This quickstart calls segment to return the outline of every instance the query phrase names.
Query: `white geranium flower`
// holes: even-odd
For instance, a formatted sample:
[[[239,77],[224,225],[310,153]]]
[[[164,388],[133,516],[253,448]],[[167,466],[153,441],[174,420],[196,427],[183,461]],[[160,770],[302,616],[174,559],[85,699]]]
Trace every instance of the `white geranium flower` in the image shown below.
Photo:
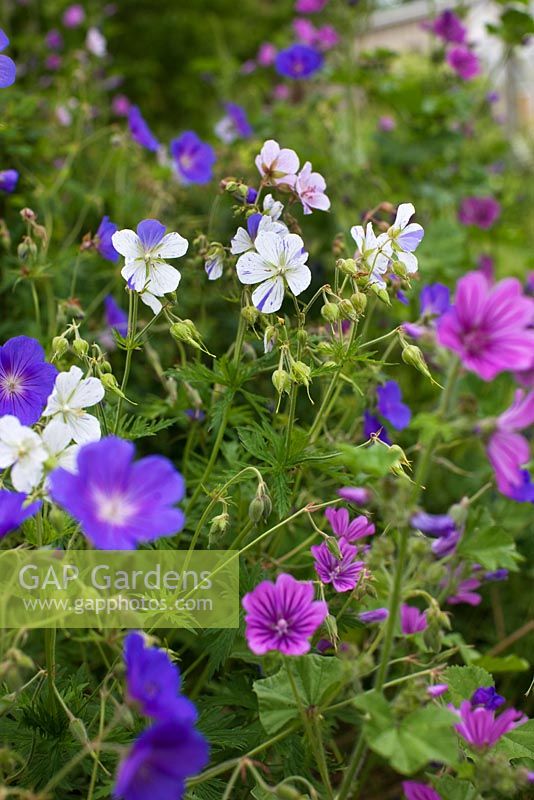
[[[402,203],[398,208],[395,221],[388,231],[379,237],[379,241],[384,241],[388,239],[391,243],[397,260],[404,265],[407,273],[412,274],[418,271],[418,264],[416,256],[413,254],[423,238],[424,234],[424,230],[420,224],[408,222],[416,211],[412,203]]]
[[[66,428],[55,425],[49,424],[44,430],[41,435],[42,442],[47,454],[46,465],[49,470],[59,467],[61,467],[71,472],[76,472],[76,462],[79,445],[75,444],[70,444],[71,438],[70,433]]]
[[[156,314],[163,308],[158,298],[177,289],[181,276],[180,272],[165,261],[165,259],[182,257],[188,249],[188,241],[179,234],[175,232],[165,234],[166,228],[157,220],[147,219],[138,224],[137,233],[129,229],[125,229],[115,232],[112,237],[113,246],[125,259],[125,265],[121,272],[129,287],[139,293],[141,298]]]
[[[270,216],[257,213],[248,217],[247,222],[247,229],[240,226],[231,241],[231,254],[238,255],[247,252],[255,248],[255,242],[256,238],[259,233],[274,233],[280,236],[285,236],[289,232],[287,227],[283,222],[278,222]]]
[[[360,225],[351,227],[351,234],[356,243],[359,254],[362,260],[363,265],[367,267],[368,271],[369,282],[377,284],[381,287],[385,287],[386,283],[383,277],[387,270],[389,265],[392,251],[392,247],[390,242],[387,238],[382,241],[382,237],[377,238],[374,232],[371,222],[369,222],[365,229]]]
[[[294,233],[280,236],[272,232],[263,232],[258,234],[255,240],[255,251],[245,253],[238,259],[236,267],[239,280],[245,284],[261,284],[252,292],[252,300],[256,308],[265,313],[271,313],[279,310],[283,301],[286,283],[294,294],[298,295],[308,287],[311,281],[311,273],[306,263],[309,254],[303,250],[304,246],[302,238]]]
[[[11,415],[5,415],[0,420],[0,468],[12,467],[11,478],[14,488],[18,491],[28,493],[40,482],[43,472],[43,465],[47,455],[39,435],[29,427],[23,426],[17,418]]]
[[[101,435],[99,422],[97,418],[85,412],[86,408],[95,405],[103,399],[105,393],[104,388],[100,380],[94,377],[84,378],[82,370],[76,366],[72,366],[68,372],[62,372],[57,376],[54,389],[48,400],[43,416],[53,417],[47,427],[48,436],[57,437],[58,442],[63,436],[66,445],[72,438],[78,444],[99,440]]]
[[[263,214],[270,216],[274,220],[278,220],[282,214],[284,206],[280,201],[276,201],[271,194],[267,194],[264,199],[263,206]]]

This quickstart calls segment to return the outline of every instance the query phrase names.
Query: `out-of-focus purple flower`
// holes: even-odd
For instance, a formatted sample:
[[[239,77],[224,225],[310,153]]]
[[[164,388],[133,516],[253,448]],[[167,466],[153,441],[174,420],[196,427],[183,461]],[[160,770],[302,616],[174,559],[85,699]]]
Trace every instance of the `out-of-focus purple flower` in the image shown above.
[[[450,710],[454,712],[459,716],[461,721],[455,727],[457,731],[469,744],[478,749],[483,749],[494,746],[503,735],[525,722],[527,718],[520,712],[513,709],[507,709],[496,718],[494,711],[479,707],[473,708],[470,701],[466,700],[461,703],[460,709],[449,706]]]
[[[10,86],[14,83],[16,76],[16,66],[12,59],[8,56],[1,54],[0,57],[0,88],[6,88]],[[0,54],[9,44],[9,39],[3,30],[0,28]]]
[[[491,91],[486,94],[486,100],[489,104],[493,104],[498,102],[500,98],[500,96],[499,92],[495,91]]]
[[[334,649],[334,644],[330,640],[326,639],[321,639],[317,642],[316,647],[317,651],[322,654],[330,650]]]
[[[277,84],[273,89],[273,95],[274,99],[284,101],[288,99],[290,95],[290,90],[288,86],[284,84]]]
[[[376,437],[386,444],[391,445],[391,440],[388,434],[387,428],[385,426],[379,419],[379,418],[367,410],[364,410],[364,427],[363,432],[366,440]]]
[[[254,590],[243,597],[242,604],[246,612],[245,618],[247,643],[251,651],[260,656],[274,649],[286,655],[301,655],[309,651],[310,647],[309,639],[321,625],[328,613],[327,604],[323,601],[315,601],[312,582],[300,582],[288,574],[280,574],[275,583],[264,581],[257,585]]]
[[[229,102],[225,104],[226,116],[219,120],[215,127],[215,132],[221,140],[226,143],[231,143],[237,139],[242,138],[248,138],[252,135],[253,131],[252,127],[249,122],[245,111],[242,107],[234,103]]]
[[[116,116],[127,117],[129,113],[131,107],[131,103],[129,99],[124,94],[119,94],[114,97],[112,101],[112,111]]]
[[[77,456],[77,474],[73,474],[61,468],[54,470],[49,477],[51,497],[79,522],[84,533],[97,549],[133,550],[138,544],[180,532],[184,523],[184,513],[174,505],[183,499],[185,493],[184,480],[169,460],[161,456],[149,456],[134,462],[134,445],[130,442],[110,436],[80,447]]]
[[[528,440],[518,432],[530,426],[534,421],[534,390],[526,393],[519,388],[515,394],[513,404],[496,419],[495,430],[490,437],[487,448],[487,454],[494,471],[499,490],[508,497],[513,497],[515,488],[521,488],[524,483],[522,468],[530,459],[530,446]]]
[[[312,171],[312,166],[310,162],[306,162],[297,176],[295,184],[295,188],[304,209],[304,214],[311,214],[314,209],[326,211],[330,209],[330,201],[325,193],[326,183],[322,175]]]
[[[11,415],[17,418],[24,425],[31,425],[38,421],[45,407],[47,400],[53,389],[57,371],[56,367],[45,361],[45,353],[38,341],[25,335],[9,339],[0,349],[0,416]]]
[[[199,408],[195,408],[191,409],[186,409],[185,412],[186,416],[192,421],[196,421],[201,422],[205,420],[206,414]]]
[[[458,282],[455,303],[440,319],[438,325],[438,337],[441,344],[458,353],[465,368],[475,372],[484,380],[489,381],[501,372],[527,369],[531,367],[534,348],[534,330],[529,330],[534,314],[534,301],[524,296],[520,282],[513,278],[507,278],[491,286],[480,272],[470,272]]]
[[[294,44],[278,53],[275,62],[275,67],[278,74],[291,79],[307,79],[320,70],[323,64],[323,56],[319,51],[312,47],[301,44]]]
[[[509,576],[509,570],[502,568],[504,569],[500,569],[484,573],[484,580],[490,582],[498,582],[507,580]]]
[[[340,36],[334,27],[330,25],[324,25],[317,29],[315,43],[322,51],[327,51],[335,47],[340,42]]]
[[[480,272],[484,275],[488,282],[492,282],[494,278],[494,260],[490,255],[486,254],[481,254],[477,261],[477,267]]]
[[[85,20],[85,10],[81,4],[73,4],[66,9],[63,15],[62,20],[64,26],[71,29],[79,27]]]
[[[387,608],[378,608],[358,613],[358,618],[362,623],[369,624],[378,623],[387,620],[389,616],[389,612]]]
[[[441,796],[431,787],[426,784],[423,784],[419,782],[411,781],[405,781],[402,785],[406,800],[441,800]]]
[[[420,309],[422,315],[431,315],[435,317],[439,317],[449,309],[450,305],[450,291],[448,287],[440,283],[435,283],[424,287],[420,295]]]
[[[356,586],[365,566],[364,562],[355,560],[359,548],[348,543],[345,539],[341,538],[339,542],[339,548],[341,555],[341,559],[336,558],[329,548],[327,542],[323,541],[320,545],[315,545],[310,548],[315,561],[314,566],[319,579],[325,584],[332,584],[333,588],[338,592],[352,591]]]
[[[475,226],[484,229],[489,229],[496,221],[500,215],[501,211],[501,207],[498,201],[494,198],[490,196],[471,196],[464,199],[461,204],[458,217],[462,224]]]
[[[481,70],[479,59],[475,53],[467,47],[457,46],[449,50],[446,57],[447,63],[457,74],[461,78],[466,81],[470,80],[479,75]]]
[[[473,694],[470,700],[472,707],[481,706],[488,710],[492,711],[496,710],[505,703],[505,698],[497,693],[494,687],[490,686],[491,687],[479,687]]]
[[[112,236],[118,229],[117,225],[110,220],[109,216],[105,215],[102,219],[97,230],[95,235],[96,243],[96,248],[99,254],[105,259],[113,263],[114,263],[118,260],[119,256],[112,243]]]
[[[62,58],[59,54],[55,53],[51,53],[51,54],[47,56],[44,63],[47,70],[54,72],[59,70],[62,65]]]
[[[478,606],[483,598],[475,591],[481,586],[481,582],[475,578],[468,578],[468,579],[461,581],[457,587],[455,594],[447,598],[447,603],[450,605],[456,605],[465,604],[473,606]]]
[[[45,42],[47,47],[52,50],[62,50],[64,42],[63,37],[59,30],[53,29],[46,34],[45,38]]]
[[[465,42],[467,31],[460,19],[452,10],[446,9],[435,19],[432,25],[432,29],[435,35],[450,43],[462,44]]]
[[[24,506],[28,496],[23,493],[9,491],[5,489],[0,489],[0,538],[15,530],[28,518],[34,515],[40,508],[43,503],[39,500]]]
[[[112,295],[107,295],[104,299],[105,318],[108,326],[116,330],[121,336],[126,337],[128,326],[128,315],[116,302]]]
[[[434,541],[431,546],[431,550],[437,558],[444,558],[454,553],[459,542],[462,534],[461,530],[455,529],[441,536]]]
[[[346,540],[350,543],[375,534],[375,526],[364,515],[360,515],[351,520],[347,509],[341,508],[328,507],[325,511],[325,515],[335,535]]]
[[[391,132],[396,129],[397,126],[395,118],[390,115],[381,115],[378,120],[377,126],[379,130],[386,133]]]
[[[295,6],[295,10],[299,13],[317,13],[323,10],[329,0],[296,0]]]
[[[153,134],[143,117],[138,106],[131,105],[128,112],[128,122],[131,135],[134,141],[146,149],[152,152],[157,152],[159,148],[159,142]]]
[[[448,691],[448,684],[437,684],[427,687],[427,693],[430,697],[435,698],[440,697]]]
[[[364,487],[358,487],[348,486],[340,488],[337,492],[339,497],[357,505],[366,505],[371,500],[371,491]]]
[[[260,45],[256,59],[258,64],[265,67],[271,66],[275,61],[277,53],[277,48],[272,43],[266,42]]]
[[[382,386],[377,387],[377,395],[378,399],[377,406],[380,414],[384,417],[398,430],[402,430],[409,425],[411,418],[411,410],[406,404],[402,402],[402,395],[400,387],[396,381],[390,380]]]
[[[242,64],[240,70],[241,74],[247,75],[253,73],[256,69],[257,65],[255,60],[249,59]]]
[[[404,635],[412,635],[426,630],[428,624],[426,611],[421,612],[417,607],[404,604],[401,607],[401,630]]]
[[[256,189],[252,187],[248,187],[247,193],[245,199],[246,204],[252,205],[255,204],[257,197],[258,193]]]
[[[211,145],[203,141],[192,131],[186,131],[177,138],[171,141],[170,149],[178,176],[185,184],[206,184],[213,178],[213,167],[216,161],[216,154]]]
[[[18,182],[19,178],[19,174],[17,170],[11,169],[0,171],[0,191],[7,193],[13,193],[16,189]]]
[[[438,537],[448,534],[457,527],[454,521],[448,514],[431,514],[424,511],[419,511],[412,515],[410,522],[412,527],[419,530],[429,536]]]
[[[317,30],[313,23],[310,20],[302,18],[298,18],[293,21],[293,29],[298,40],[300,42],[311,47],[316,42]]]

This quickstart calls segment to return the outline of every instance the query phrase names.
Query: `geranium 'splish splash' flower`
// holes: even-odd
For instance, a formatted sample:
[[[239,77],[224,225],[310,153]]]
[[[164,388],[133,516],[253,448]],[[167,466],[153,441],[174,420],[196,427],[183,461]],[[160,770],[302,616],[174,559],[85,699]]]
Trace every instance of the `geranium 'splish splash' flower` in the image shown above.
[[[382,622],[388,619],[389,615],[389,612],[387,608],[378,608],[358,613],[358,619],[362,622],[366,624],[370,624]]]
[[[157,152],[159,148],[159,142],[152,133],[148,125],[144,119],[138,106],[131,105],[128,112],[128,122],[131,135],[134,141],[146,149],[152,152]]]
[[[456,72],[458,76],[464,80],[470,80],[480,74],[481,69],[479,60],[476,54],[468,48],[463,46],[457,46],[449,50],[446,57],[448,65]]]
[[[17,186],[19,178],[19,174],[16,170],[12,169],[0,171],[0,191],[2,191],[9,194],[14,192]]]
[[[145,800],[150,797],[156,800],[182,800],[185,792],[185,783],[186,779],[200,772],[208,763],[209,749],[205,738],[188,722],[171,719],[159,722],[145,730],[136,740],[119,765],[113,794],[114,798],[125,800]]]
[[[325,584],[332,584],[333,588],[338,592],[352,591],[355,587],[365,566],[364,562],[355,560],[358,551],[357,547],[350,544],[344,539],[340,539],[338,546],[341,554],[341,559],[337,558],[329,549],[327,542],[323,541],[320,545],[315,545],[310,548],[315,561],[314,566],[319,579]]]
[[[481,272],[475,271],[467,274],[458,282],[455,303],[440,319],[438,325],[438,338],[441,344],[458,353],[465,367],[477,373],[483,380],[490,381],[500,372],[528,369],[531,365],[534,348],[534,329],[529,330],[534,316],[534,301],[524,296],[520,281],[510,277],[491,286]]]
[[[496,718],[494,711],[481,707],[473,708],[470,701],[466,700],[461,703],[460,709],[450,706],[450,710],[458,714],[461,720],[455,727],[457,731],[469,744],[478,749],[483,749],[494,746],[502,736],[526,721],[525,715],[514,709],[507,709]]]
[[[418,266],[417,258],[412,254],[416,249],[422,240],[424,235],[424,230],[420,224],[416,223],[410,223],[409,221],[415,213],[415,207],[410,203],[404,203],[399,205],[394,223],[386,233],[380,235],[378,239],[379,246],[388,241],[392,247],[392,251],[395,255],[397,260],[403,265],[408,274],[413,274],[417,272]]]
[[[25,493],[12,492],[5,489],[0,489],[0,538],[15,530],[28,518],[38,512],[42,504],[40,500],[26,505],[25,504],[27,497]]]
[[[18,336],[7,341],[0,349],[0,416],[10,414],[18,418],[23,425],[31,425],[39,420],[53,387],[58,372],[55,366],[46,362],[44,350],[36,339],[24,336]]]
[[[379,241],[374,232],[371,221],[368,223],[365,229],[360,225],[353,226],[351,229],[351,234],[357,246],[358,252],[363,266],[367,269],[369,282],[378,284],[380,287],[385,288],[386,282],[383,276],[386,272],[390,263],[392,251],[391,243],[386,240]]]
[[[231,143],[237,139],[243,139],[248,138],[252,135],[253,131],[252,127],[249,122],[244,108],[235,103],[230,102],[225,104],[226,115],[216,124],[215,131],[218,137],[225,143]]]
[[[301,655],[309,651],[310,647],[309,639],[321,625],[328,613],[327,604],[323,601],[315,601],[312,582],[300,582],[288,574],[280,574],[275,583],[264,581],[257,585],[254,590],[243,597],[242,604],[246,612],[246,636],[248,645],[252,652],[260,656],[272,650],[277,650],[286,655]]]
[[[94,406],[103,399],[105,392],[101,381],[95,377],[84,378],[82,370],[76,366],[71,366],[70,371],[59,373],[56,379],[54,389],[49,398],[43,416],[52,417],[48,427],[58,430],[69,442],[72,438],[76,443],[81,444],[100,439],[101,434],[99,421],[96,417],[85,412],[86,408]]]
[[[224,258],[222,252],[216,252],[207,257],[204,265],[205,271],[210,281],[216,280],[222,277],[224,266]]]
[[[95,235],[96,243],[96,248],[98,252],[102,257],[111,262],[114,263],[118,260],[119,254],[113,246],[112,239],[113,234],[117,232],[118,228],[117,225],[110,220],[109,216],[104,216],[101,221]]]
[[[339,497],[357,505],[366,505],[371,499],[371,493],[369,489],[362,487],[346,486],[348,487],[343,487],[337,491]],[[373,533],[374,531],[374,525],[373,527]]]
[[[282,236],[272,233],[258,233],[255,242],[256,251],[244,253],[237,261],[236,268],[239,280],[244,284],[261,284],[252,292],[252,300],[256,308],[263,313],[271,313],[279,310],[283,301],[286,283],[294,295],[298,295],[308,287],[311,281],[311,272],[306,263],[309,254],[304,251],[304,243],[300,236],[293,234]]]
[[[431,787],[426,784],[423,784],[419,782],[411,781],[405,781],[402,785],[404,794],[407,800],[441,800],[441,796]]]
[[[405,604],[401,605],[401,630],[404,635],[411,635],[426,630],[428,624],[426,611],[422,612],[416,607]]]
[[[170,142],[170,150],[178,178],[185,184],[198,184],[202,185],[207,183],[213,178],[213,167],[216,161],[216,155],[212,146],[199,138],[194,131],[186,131]]]
[[[528,440],[518,432],[534,424],[534,391],[526,393],[522,390],[516,390],[513,404],[496,419],[496,427],[489,440],[487,448],[488,457],[494,471],[498,488],[505,495],[514,498],[516,492],[525,484],[521,468],[530,461],[530,446]]]
[[[126,259],[121,274],[130,288],[140,293],[141,298],[157,315],[163,306],[157,298],[177,289],[181,276],[180,272],[164,260],[183,256],[188,248],[188,241],[176,232],[165,233],[166,227],[157,220],[147,219],[139,223],[136,230],[124,229],[113,234],[112,239],[113,246]]]
[[[77,28],[85,21],[85,10],[81,4],[73,4],[67,8],[63,14],[62,20],[63,24],[66,28]]]
[[[187,698],[180,694],[180,671],[177,665],[172,662],[164,650],[148,646],[143,635],[135,631],[128,634],[124,641],[124,659],[126,671],[126,683],[128,700],[136,705],[138,709],[143,715],[159,720],[175,718],[180,721],[194,723],[197,718],[197,712],[193,703]]]
[[[330,201],[325,193],[326,183],[322,175],[316,172],[312,172],[312,166],[310,162],[306,162],[297,176],[295,184],[295,189],[303,206],[304,214],[311,214],[314,209],[326,211],[330,209]]]
[[[292,79],[307,79],[317,72],[323,66],[324,58],[320,51],[314,48],[304,44],[294,44],[278,53],[275,62],[275,68],[279,75]]]
[[[16,417],[7,415],[0,418],[0,469],[12,467],[10,476],[12,484],[17,491],[28,493],[39,483],[43,474],[43,465],[46,459],[47,455],[39,434],[28,427],[22,425]]]
[[[10,86],[14,83],[16,76],[16,65],[10,57],[3,54],[0,55],[0,88],[6,88]],[[9,45],[9,39],[3,30],[0,28],[0,53]]]
[[[289,232],[287,226],[283,223],[276,221],[271,215],[256,213],[249,216],[246,221],[247,228],[239,227],[231,242],[231,254],[238,255],[255,249],[255,241],[258,233],[274,233],[280,236],[287,235]]]
[[[335,535],[346,540],[350,543],[375,534],[375,527],[373,523],[368,520],[366,516],[360,515],[351,520],[347,509],[341,508],[328,507],[325,511],[325,515]]]
[[[102,549],[134,549],[138,544],[180,532],[184,523],[184,513],[174,505],[183,499],[185,490],[183,478],[168,459],[160,456],[148,456],[134,463],[135,448],[132,443],[111,436],[79,448],[75,475],[59,468],[50,474],[50,493],[53,500],[63,507],[80,523],[82,530],[95,547]]]
[[[459,221],[465,225],[472,225],[484,229],[490,229],[499,217],[502,210],[499,203],[495,198],[489,196],[471,196],[466,198],[462,201],[458,215]]]
[[[432,25],[432,30],[436,36],[440,37],[446,42],[458,44],[463,44],[466,38],[467,30],[457,15],[451,9],[445,9],[434,21]]]
[[[299,168],[299,159],[295,151],[288,148],[280,148],[279,144],[274,140],[266,140],[263,145],[259,155],[256,156],[255,161],[256,166],[260,174],[265,181],[274,185],[287,185],[291,187],[295,186],[296,174]]]
[[[505,698],[497,693],[494,687],[490,686],[491,687],[480,687],[474,692],[470,700],[472,707],[481,706],[488,710],[492,711],[496,710],[505,703]]]
[[[406,404],[402,402],[402,395],[400,387],[396,381],[390,380],[382,386],[377,387],[378,407],[380,414],[384,417],[398,430],[402,430],[409,425],[411,418],[411,410]]]

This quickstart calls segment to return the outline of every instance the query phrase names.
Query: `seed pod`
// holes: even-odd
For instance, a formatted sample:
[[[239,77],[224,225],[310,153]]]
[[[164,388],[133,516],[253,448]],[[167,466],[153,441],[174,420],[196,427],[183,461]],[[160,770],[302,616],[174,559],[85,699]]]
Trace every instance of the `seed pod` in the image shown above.
[[[254,325],[258,319],[259,313],[257,309],[253,306],[249,305],[245,306],[241,309],[241,315],[250,326]]]
[[[55,336],[52,341],[52,347],[53,353],[59,357],[63,355],[68,351],[69,347],[69,343],[67,339],[63,336]]]
[[[89,343],[85,340],[81,338],[76,338],[73,342],[72,346],[75,353],[78,357],[82,358],[86,356],[89,350]]]
[[[406,345],[402,351],[402,359],[407,364],[414,367],[428,378],[433,379],[427,366],[422,352],[420,348],[414,345]]]
[[[367,298],[365,294],[361,292],[356,292],[351,295],[350,301],[358,315],[362,315],[365,311],[367,304]]]
[[[358,270],[356,263],[354,259],[339,259],[336,263],[336,267],[342,272],[347,275],[351,276],[355,276],[357,274]]]
[[[340,314],[343,319],[347,319],[353,321],[357,321],[358,315],[350,299],[342,299],[339,304],[339,308]]]
[[[336,322],[339,318],[339,309],[336,304],[331,302],[327,302],[322,306],[321,310],[321,314],[324,319],[331,323]]]
[[[301,361],[294,361],[291,366],[291,377],[295,383],[304,385],[308,387],[311,374],[311,369],[308,365]]]
[[[272,381],[274,386],[278,393],[278,394],[282,394],[284,392],[289,393],[291,386],[291,379],[289,374],[286,370],[282,369],[278,369],[274,371],[272,377]]]

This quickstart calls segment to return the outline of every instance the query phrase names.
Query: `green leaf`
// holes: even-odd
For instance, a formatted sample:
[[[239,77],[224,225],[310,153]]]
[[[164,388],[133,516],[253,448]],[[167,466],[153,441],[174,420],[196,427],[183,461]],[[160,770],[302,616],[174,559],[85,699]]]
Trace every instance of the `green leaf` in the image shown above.
[[[534,720],[530,720],[519,726],[502,737],[495,747],[495,750],[504,754],[510,759],[521,758],[527,758],[534,759]]]
[[[301,703],[305,708],[312,706],[320,707],[330,693],[331,688],[341,683],[345,670],[343,665],[338,659],[312,655],[292,659],[290,664]],[[299,717],[299,709],[291,687],[285,666],[274,675],[268,678],[254,682],[253,687],[258,699],[260,721],[268,734],[277,733],[290,721]]]
[[[459,780],[447,774],[435,782],[435,787],[439,794],[442,800],[475,800],[477,796],[477,791],[473,785],[466,781]]]
[[[459,555],[473,562],[480,564],[488,570],[494,570],[502,568],[517,570],[517,564],[522,558],[516,551],[515,543],[509,534],[499,528],[494,527],[483,515],[474,526],[468,529],[461,540],[457,551]]]
[[[517,672],[521,672],[529,669],[529,662],[522,658],[511,653],[510,655],[501,657],[485,656],[476,661],[476,665],[492,673]]]
[[[442,673],[442,682],[447,684],[449,688],[447,695],[448,700],[458,707],[463,700],[468,700],[477,688],[484,687],[494,686],[494,681],[492,675],[480,666],[450,666]]]

